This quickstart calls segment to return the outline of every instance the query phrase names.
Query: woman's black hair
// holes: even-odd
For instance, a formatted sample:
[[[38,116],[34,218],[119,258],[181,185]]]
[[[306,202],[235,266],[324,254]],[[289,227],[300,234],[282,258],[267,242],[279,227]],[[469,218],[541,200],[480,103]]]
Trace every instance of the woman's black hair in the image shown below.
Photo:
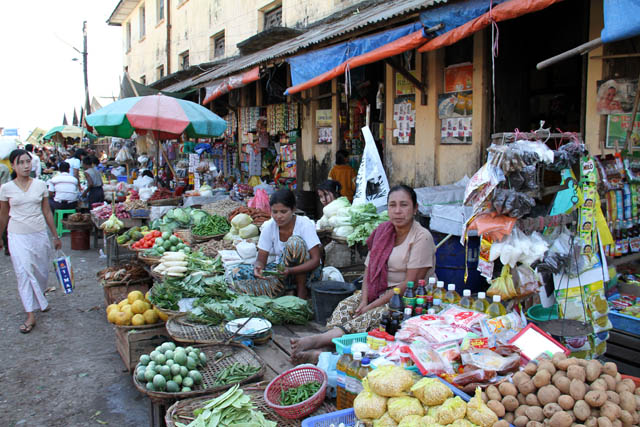
[[[389,192],[388,197],[393,193],[397,191],[403,191],[407,193],[410,197],[412,201],[414,207],[417,206],[417,197],[416,193],[413,188],[404,184],[400,184],[391,188]]]
[[[93,165],[92,159],[91,156],[87,156],[89,155],[82,157],[82,164],[85,165]]]
[[[154,176],[153,178],[153,173],[149,170],[148,169],[142,172],[142,176],[146,176],[152,178],[153,180]]]
[[[96,166],[100,164],[100,162],[97,156],[93,155],[92,155],[90,156],[89,156],[91,160],[91,163]]]
[[[18,158],[25,154],[29,156],[30,160],[33,156],[27,151],[23,149],[15,149],[10,153],[9,160],[12,165],[13,165],[14,161]]]
[[[70,171],[70,167],[69,163],[65,162],[61,162],[58,168],[60,172],[68,172]]]
[[[337,181],[328,179],[318,185],[316,191],[325,191],[333,194],[336,198],[341,196],[340,191],[341,193],[342,185]]]
[[[342,165],[347,164],[349,154],[348,151],[344,150],[339,150],[336,154],[336,165]]]
[[[269,202],[270,206],[279,203],[293,210],[295,210],[296,205],[296,201],[294,193],[288,189],[280,189],[272,194]]]

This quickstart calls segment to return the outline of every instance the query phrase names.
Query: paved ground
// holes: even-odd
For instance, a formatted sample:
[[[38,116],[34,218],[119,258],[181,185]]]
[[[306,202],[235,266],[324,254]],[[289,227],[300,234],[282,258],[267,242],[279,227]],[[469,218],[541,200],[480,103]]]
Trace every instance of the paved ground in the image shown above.
[[[76,280],[76,288],[73,294],[65,295],[57,284],[54,275],[50,274],[49,286],[56,286],[57,290],[48,296],[51,308],[50,312],[37,314],[37,325],[30,334],[23,335],[17,330],[26,317],[17,290],[15,277],[10,258],[0,254],[0,425],[9,427],[18,426],[145,426],[149,424],[148,400],[135,389],[116,349],[113,327],[107,323],[102,289],[95,279],[95,272],[103,268],[107,260],[99,258],[98,250],[82,251],[71,251],[69,234],[63,237],[63,250],[72,257]]]

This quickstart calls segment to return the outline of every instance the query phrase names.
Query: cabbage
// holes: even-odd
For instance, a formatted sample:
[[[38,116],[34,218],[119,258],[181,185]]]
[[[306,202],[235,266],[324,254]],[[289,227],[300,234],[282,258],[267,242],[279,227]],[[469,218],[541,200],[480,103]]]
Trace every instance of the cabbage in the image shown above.
[[[200,224],[203,220],[210,216],[210,215],[206,212],[202,210],[196,209],[191,212],[191,219],[192,225],[196,225]]]
[[[236,250],[240,257],[244,259],[249,259],[257,256],[257,249],[255,244],[244,241],[236,244]]]
[[[353,234],[354,228],[351,226],[347,225],[345,226],[341,226],[334,229],[334,234],[339,237],[344,237],[344,238],[348,237],[352,232]]]
[[[320,231],[323,230],[331,228],[328,218],[326,216],[322,216],[316,223],[316,230]]]
[[[343,226],[347,226],[351,225],[351,217],[347,216],[336,215],[331,217],[328,221],[331,227],[333,228],[337,228]]]
[[[239,230],[247,226],[252,223],[252,218],[248,215],[243,213],[239,213],[241,214],[237,214],[231,221],[231,224],[237,228]]]
[[[230,230],[223,238],[223,240],[232,241],[239,236],[236,235],[238,234],[232,234],[232,233]]]
[[[187,212],[183,209],[179,208],[175,208],[173,211],[173,216],[175,220],[184,225],[186,225],[190,224],[191,220],[191,218],[188,212]]]
[[[241,238],[245,239],[257,236],[259,235],[259,230],[257,226],[253,224],[249,224],[249,225],[239,229],[238,233]]]
[[[348,199],[343,196],[333,201],[323,208],[323,212],[325,216],[330,217],[335,216],[339,209],[344,208],[348,208],[351,206]]]

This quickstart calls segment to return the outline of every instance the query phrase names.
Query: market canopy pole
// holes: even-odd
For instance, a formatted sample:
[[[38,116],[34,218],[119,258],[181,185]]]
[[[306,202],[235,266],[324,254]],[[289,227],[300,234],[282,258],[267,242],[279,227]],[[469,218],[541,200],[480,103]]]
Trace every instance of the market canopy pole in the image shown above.
[[[562,53],[540,62],[536,66],[537,70],[541,70],[551,65],[553,65],[564,60],[577,55],[581,55],[587,53],[592,50],[597,48],[603,44],[603,40],[599,37],[595,39],[585,43],[567,51]]]

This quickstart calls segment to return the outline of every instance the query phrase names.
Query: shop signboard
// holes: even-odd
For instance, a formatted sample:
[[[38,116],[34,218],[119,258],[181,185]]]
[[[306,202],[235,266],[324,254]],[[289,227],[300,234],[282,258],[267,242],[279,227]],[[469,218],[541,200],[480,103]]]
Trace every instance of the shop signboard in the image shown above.
[[[467,63],[462,63],[446,67],[444,73],[444,77],[445,93],[455,92],[466,91],[472,89],[473,75],[473,64]]]
[[[607,125],[606,148],[624,148],[625,140],[627,131],[631,125],[631,114],[609,114],[607,118]],[[640,147],[640,113],[636,115],[636,119],[633,126],[633,130],[630,138],[632,147]]]

